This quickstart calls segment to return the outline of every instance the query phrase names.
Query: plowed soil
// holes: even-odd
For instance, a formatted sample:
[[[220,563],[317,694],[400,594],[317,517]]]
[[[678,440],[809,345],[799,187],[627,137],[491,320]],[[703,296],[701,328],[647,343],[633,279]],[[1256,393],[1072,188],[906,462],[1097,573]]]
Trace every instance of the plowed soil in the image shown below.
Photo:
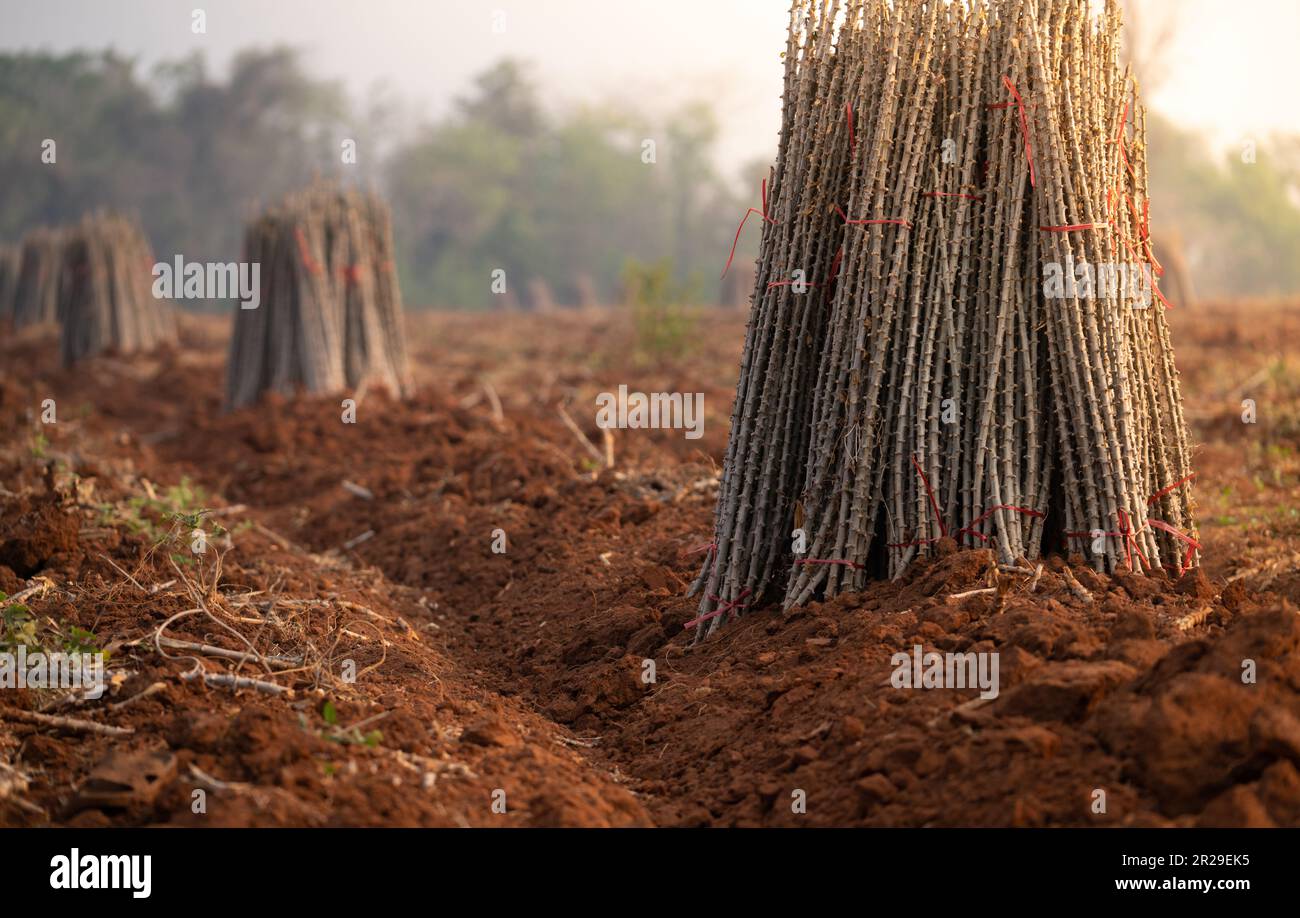
[[[1300,354],[1300,309],[1273,307],[1210,308],[1171,315],[1195,443],[1203,566],[1184,576],[1100,576],[1065,557],[1048,558],[1039,576],[998,570],[991,554],[948,546],[898,581],[788,613],[755,609],[704,644],[691,646],[696,602],[686,596],[708,541],[745,321],[738,313],[699,318],[684,357],[647,359],[623,314],[410,318],[419,390],[408,402],[357,392],[356,423],[343,423],[341,397],[275,400],[235,413],[222,412],[225,320],[187,318],[180,349],[146,358],[99,358],[67,371],[58,366],[56,341],[40,331],[0,340],[0,592],[23,593],[41,645],[56,649],[86,630],[109,655],[110,688],[100,700],[40,688],[0,691],[0,825],[342,825],[783,826],[1300,825],[1300,515]],[[704,438],[671,430],[614,432],[611,469],[593,416],[596,392],[630,390],[705,392]],[[923,650],[999,653],[1000,691],[894,688],[892,656]],[[86,793],[112,752],[169,750],[175,768],[111,806]],[[560,420],[563,404],[589,442],[585,444]],[[42,423],[43,399],[54,399],[57,423]],[[235,675],[258,682],[237,688],[212,678]],[[203,529],[207,550],[195,553],[193,529]],[[90,733],[86,720],[121,732]],[[1258,422],[1242,423],[1247,398]]]

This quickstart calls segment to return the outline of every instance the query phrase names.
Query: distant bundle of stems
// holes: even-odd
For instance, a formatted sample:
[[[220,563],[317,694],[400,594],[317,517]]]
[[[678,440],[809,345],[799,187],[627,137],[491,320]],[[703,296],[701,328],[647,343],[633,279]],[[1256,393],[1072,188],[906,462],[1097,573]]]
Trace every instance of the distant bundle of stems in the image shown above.
[[[390,214],[386,205],[375,195],[321,185],[293,195],[251,223],[245,233],[245,262],[260,264],[260,306],[236,311],[227,375],[227,403],[232,409],[253,403],[267,390],[289,395],[297,391],[334,392],[376,383],[399,395],[409,390],[409,373],[402,321],[402,300],[395,266]]]
[[[746,610],[779,597],[787,607],[861,588],[872,578],[895,576],[948,538],[963,546],[992,548],[1008,564],[1054,551],[1080,552],[1098,570],[1186,569],[1196,558],[1190,499],[1190,451],[1149,228],[1143,112],[1131,76],[1119,65],[1120,21],[1114,1],[1097,15],[1086,0],[969,0],[947,3],[799,0],[793,7],[786,57],[783,125],[778,156],[763,198],[763,242],[711,546],[695,587],[702,595],[696,633],[703,637]]]
[[[14,297],[17,285],[20,265],[20,250],[19,246],[0,244],[0,322],[8,322],[12,324],[13,319]]]
[[[59,319],[59,285],[62,272],[63,232],[57,229],[42,227],[31,230],[25,235],[13,257],[12,279],[5,284],[7,296],[0,301],[0,315],[8,319],[15,329],[55,322]]]
[[[60,272],[57,288],[57,316],[61,324],[61,350],[65,365],[101,353],[127,354],[150,350],[176,339],[175,317],[169,300],[154,298],[152,287],[154,258],[150,246],[137,221],[111,212],[89,215],[61,233]]]

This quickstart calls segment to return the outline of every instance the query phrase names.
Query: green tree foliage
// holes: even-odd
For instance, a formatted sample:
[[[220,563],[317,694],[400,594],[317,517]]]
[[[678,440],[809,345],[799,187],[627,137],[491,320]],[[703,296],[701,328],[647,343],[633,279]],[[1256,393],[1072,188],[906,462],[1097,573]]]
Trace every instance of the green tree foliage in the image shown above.
[[[115,196],[148,192],[152,170],[141,161],[138,139],[155,133],[160,126],[159,113],[148,93],[135,79],[133,64],[109,51],[97,56],[80,52],[58,57],[41,54],[0,55],[0,172],[5,178],[0,187],[0,237],[13,241],[38,220],[71,221],[90,208],[115,203]],[[55,141],[59,167],[41,163],[42,145],[47,138]]]
[[[158,67],[149,83],[139,79],[134,62],[113,53],[27,54],[0,55],[0,199],[0,239],[14,241],[35,224],[71,222],[93,208],[110,207],[140,214],[159,256],[180,253],[192,260],[228,260],[238,257],[244,222],[252,207],[302,184],[313,173],[341,169],[340,139],[348,105],[340,87],[306,76],[292,50],[245,51],[233,61],[229,78],[219,84],[208,77],[201,56]],[[55,141],[56,163],[42,162],[42,143],[47,139]]]
[[[386,172],[410,301],[476,308],[492,305],[491,278],[494,269],[506,270],[508,289],[527,304],[530,282],[543,279],[559,303],[577,302],[579,276],[590,276],[604,301],[622,297],[620,272],[629,257],[653,262],[670,257],[677,282],[696,279],[704,301],[717,298],[716,280],[744,203],[712,167],[717,128],[711,110],[701,104],[684,107],[660,126],[625,108],[587,107],[560,114],[546,111],[525,67],[508,59],[482,74],[448,120],[429,126],[394,155]],[[744,237],[741,254],[757,252],[758,231]],[[654,162],[643,161],[645,140],[654,140]]]
[[[713,170],[716,124],[707,106],[687,106],[660,125],[624,107],[588,107],[557,113],[545,105],[526,66],[508,59],[480,74],[446,120],[402,134],[381,107],[359,116],[339,85],[306,75],[294,51],[276,47],[239,54],[224,81],[211,79],[199,54],[158,66],[144,79],[133,61],[110,52],[0,54],[0,241],[13,241],[37,223],[69,222],[91,208],[109,206],[139,214],[159,256],[204,261],[237,259],[245,221],[258,209],[319,174],[375,183],[392,199],[399,265],[409,304],[480,308],[492,305],[491,271],[505,269],[511,294],[527,305],[530,282],[544,280],[560,304],[578,302],[579,278],[589,278],[606,302],[621,298],[621,270],[627,259],[672,259],[674,280],[703,279],[699,294],[705,301],[716,297],[716,279],[737,221],[758,186],[738,195]],[[357,140],[358,164],[341,164],[341,139]],[[57,165],[41,163],[41,143],[47,137],[57,142]],[[742,237],[741,257],[757,252],[757,226]],[[656,162],[642,162],[644,139],[656,141]]]
[[[1277,138],[1259,141],[1253,162],[1244,162],[1241,148],[1228,151],[1217,160],[1195,134],[1181,130],[1163,118],[1148,114],[1153,228],[1158,237],[1163,228],[1176,230],[1183,243],[1194,282],[1201,294],[1218,297],[1245,296],[1276,297],[1300,291],[1300,262],[1295,258],[1300,246],[1300,138]]]

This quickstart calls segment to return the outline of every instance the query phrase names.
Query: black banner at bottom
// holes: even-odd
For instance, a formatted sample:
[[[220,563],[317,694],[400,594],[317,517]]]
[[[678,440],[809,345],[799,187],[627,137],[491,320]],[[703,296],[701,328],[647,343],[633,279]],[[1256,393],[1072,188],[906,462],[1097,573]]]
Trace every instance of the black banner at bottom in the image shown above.
[[[12,830],[0,833],[0,848],[12,891],[22,888],[23,896],[90,903],[234,906],[278,902],[296,907],[366,905],[395,896],[459,893],[485,897],[494,907],[512,900],[605,903],[645,897],[671,902],[689,889],[702,902],[716,897],[731,909],[751,899],[770,908],[776,895],[825,904],[839,886],[857,893],[887,892],[898,906],[897,894],[944,898],[962,895],[996,896],[997,903],[1077,902],[1107,901],[1183,905],[1195,896],[1225,907],[1261,894],[1277,896],[1294,884],[1293,853],[1298,836],[1291,830],[641,830],[156,830]]]

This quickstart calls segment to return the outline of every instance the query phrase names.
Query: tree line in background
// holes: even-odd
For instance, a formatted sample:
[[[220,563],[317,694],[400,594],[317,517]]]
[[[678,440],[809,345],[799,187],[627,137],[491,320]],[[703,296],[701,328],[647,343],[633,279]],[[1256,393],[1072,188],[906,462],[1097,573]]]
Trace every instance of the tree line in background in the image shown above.
[[[246,50],[233,61],[227,77],[214,81],[199,55],[159,66],[142,79],[134,62],[110,52],[0,54],[0,241],[12,242],[38,223],[69,223],[91,208],[110,207],[138,213],[161,258],[178,252],[195,261],[239,259],[244,224],[260,207],[320,176],[377,187],[392,200],[398,264],[408,304],[479,309],[508,302],[526,307],[617,299],[627,264],[670,262],[675,278],[707,302],[718,299],[718,275],[743,200],[738,175],[724,179],[715,169],[716,118],[706,105],[687,106],[658,124],[632,109],[586,108],[563,112],[546,111],[524,65],[505,60],[480,75],[444,120],[410,129],[380,100],[363,109],[337,83],[309,75],[292,49]],[[55,140],[56,165],[41,161],[45,139]],[[758,232],[742,238],[741,255],[757,251]],[[492,278],[504,270],[505,295],[492,291]],[[355,141],[355,162],[344,162],[346,140]],[[754,195],[762,167],[750,167]]]
[[[261,207],[321,175],[377,186],[392,202],[398,264],[408,304],[481,309],[509,301],[526,307],[619,300],[629,264],[666,264],[675,284],[707,303],[724,296],[717,277],[741,215],[755,200],[766,165],[757,161],[725,175],[716,168],[717,118],[705,103],[688,105],[658,120],[631,105],[549,110],[525,65],[507,59],[481,74],[443,119],[411,129],[381,102],[351,100],[340,82],[313,77],[292,49],[248,50],[237,56],[223,80],[213,79],[200,55],[157,66],[143,77],[133,61],[110,52],[2,54],[0,63],[0,242],[13,242],[38,223],[70,223],[91,209],[109,207],[138,213],[161,259],[177,252],[194,261],[237,260],[245,224]],[[1254,162],[1218,161],[1198,138],[1152,116],[1149,123],[1155,227],[1176,230],[1201,295],[1282,295],[1300,289],[1300,201],[1300,137],[1261,142]],[[738,258],[752,257],[760,235],[756,227],[741,236]],[[55,140],[56,165],[41,161],[45,139]],[[494,294],[491,284],[495,271],[505,271],[506,294]],[[355,163],[344,163],[344,140],[355,141]]]

